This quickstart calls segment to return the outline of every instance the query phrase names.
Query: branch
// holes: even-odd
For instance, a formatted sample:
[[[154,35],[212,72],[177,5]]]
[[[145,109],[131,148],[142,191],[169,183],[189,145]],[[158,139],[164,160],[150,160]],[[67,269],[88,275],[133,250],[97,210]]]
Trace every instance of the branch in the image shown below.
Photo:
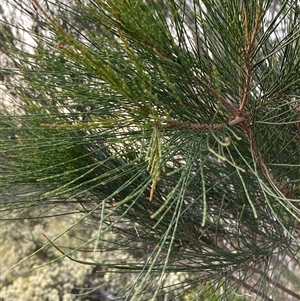
[[[256,289],[252,286],[244,282],[242,282],[241,285],[242,286],[251,292],[252,292],[259,296],[263,298],[263,300],[270,301],[274,301],[274,300],[268,297],[268,296]],[[232,276],[230,277],[233,282],[238,283],[240,282],[240,280],[234,276]]]
[[[277,288],[290,295],[291,296],[292,296],[298,300],[300,300],[300,295],[292,291],[281,284],[277,282],[276,282],[271,278],[267,275],[261,271],[253,268],[250,269],[257,273],[265,278],[266,280],[267,281],[273,285]]]
[[[254,30],[253,31],[251,38],[249,40],[249,33],[247,21],[247,15],[246,8],[244,8],[245,22],[245,31],[247,44],[246,51],[246,58],[245,56],[246,64],[246,80],[244,88],[243,95],[239,109],[240,112],[243,113],[247,104],[249,96],[250,90],[250,84],[252,76],[252,71],[253,71],[251,63],[254,46],[255,41],[258,33],[259,27],[259,25],[262,19],[263,15],[263,11],[262,7],[263,5],[263,1],[261,0],[259,5],[259,9],[256,17]]]
[[[228,123],[214,124],[210,124],[190,123],[168,122],[162,124],[158,124],[155,126],[159,129],[173,129],[182,130],[186,129],[193,130],[199,130],[208,131],[206,130],[214,131],[226,128],[228,126],[234,126],[242,123],[246,121],[248,117],[249,116],[240,116],[242,117],[237,116],[236,118],[232,120],[227,124]]]
[[[165,122],[167,123],[157,125],[157,128],[160,129],[167,129],[182,130],[186,129],[193,130],[201,130],[205,131],[209,130],[213,131],[218,130],[225,128],[227,124],[226,123],[218,124],[212,124],[212,125],[196,123],[188,123],[170,122]]]
[[[219,93],[206,83],[198,76],[196,76],[197,79],[201,86],[205,88],[211,95],[220,100],[225,107],[226,107],[236,116],[240,115],[240,111],[232,104],[229,101],[222,97],[220,97]]]
[[[246,136],[250,144],[251,149],[253,153],[253,156],[256,161],[260,167],[263,174],[265,178],[269,180],[273,183],[275,187],[277,187],[279,191],[285,195],[288,195],[289,191],[279,182],[275,179],[274,175],[269,171],[264,161],[256,143],[253,137],[252,132],[248,123],[244,122],[246,123],[243,123],[243,128]]]
[[[38,1],[39,0],[31,0],[36,8],[41,11],[41,12],[48,21],[50,21],[50,23],[56,27],[60,24],[52,19],[52,18],[43,8]]]

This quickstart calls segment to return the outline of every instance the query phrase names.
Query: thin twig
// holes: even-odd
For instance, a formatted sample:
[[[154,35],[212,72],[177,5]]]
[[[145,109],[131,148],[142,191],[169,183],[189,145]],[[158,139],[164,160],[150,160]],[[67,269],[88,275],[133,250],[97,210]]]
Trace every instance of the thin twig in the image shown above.
[[[188,123],[170,122],[166,122],[166,123],[158,125],[157,126],[158,129],[167,129],[184,130],[184,129],[191,130],[201,130],[205,131],[210,130],[214,131],[222,129],[226,127],[226,125],[225,123],[219,124],[212,124],[212,125],[196,123]]]
[[[229,109],[235,116],[239,116],[240,114],[239,110],[232,104],[229,101],[222,97],[220,97],[219,93],[206,83],[198,76],[196,76],[197,79],[201,86],[205,88],[210,94],[221,101],[223,105]]]
[[[262,19],[263,15],[263,1],[260,1],[259,8],[256,18],[253,32],[250,39],[249,37],[249,33],[247,21],[247,14],[245,8],[244,11],[245,19],[246,39],[247,43],[246,52],[246,77],[243,95],[240,105],[239,110],[239,116],[244,116],[244,111],[247,104],[249,98],[250,88],[250,84],[253,70],[251,62],[253,53],[254,45],[258,32],[260,23]],[[244,121],[243,127],[245,134],[250,144],[254,157],[258,163],[261,169],[264,176],[268,179],[284,194],[288,194],[287,190],[282,184],[277,181],[272,173],[268,169],[263,159],[256,143],[253,137],[252,132],[248,123]]]
[[[264,277],[269,283],[273,285],[277,288],[290,295],[291,296],[292,296],[298,300],[300,300],[300,295],[287,288],[281,284],[280,284],[277,282],[276,282],[271,278],[267,275],[261,271],[253,268],[251,268],[251,270],[260,275]]]
[[[268,169],[265,163],[259,150],[255,140],[254,140],[252,132],[250,128],[250,125],[246,122],[242,124],[243,126],[244,132],[250,144],[251,149],[253,153],[253,155],[257,163],[258,163],[265,178],[269,180],[277,187],[279,191],[285,195],[289,194],[288,193],[288,190],[280,183],[276,180],[274,176]]]
[[[252,34],[250,40],[249,39],[249,34],[248,30],[247,17],[245,21],[246,33],[246,40],[248,44],[246,48],[246,59],[245,57],[246,63],[246,77],[242,100],[239,109],[240,112],[243,113],[247,104],[249,96],[250,90],[250,84],[252,76],[252,71],[253,71],[251,62],[253,53],[254,45],[258,32],[260,23],[262,19],[263,15],[263,11],[262,7],[263,5],[263,1],[260,1],[259,8],[256,18],[255,22],[255,26]],[[245,11],[245,16],[246,18],[247,14]]]
[[[246,117],[240,117],[238,116],[227,124],[226,123],[218,124],[210,124],[190,123],[169,122],[167,122],[163,124],[158,124],[157,127],[159,129],[174,129],[181,130],[179,129],[199,130],[205,130],[203,131],[209,130],[214,131],[226,128],[226,126],[234,126],[242,123],[246,121]]]
[[[242,286],[251,292],[252,292],[259,296],[263,298],[263,300],[270,301],[275,301],[269,297],[265,294],[256,289],[252,286],[246,283],[247,282],[242,282],[241,284]],[[237,283],[241,282],[239,279],[232,275],[231,277],[230,277],[233,282]]]
[[[52,25],[58,26],[57,25],[60,23],[55,22],[51,17],[43,8],[37,0],[31,0],[35,6],[39,9],[46,18],[47,19],[52,23]]]
[[[237,125],[243,123],[247,120],[248,116],[237,116],[237,117],[229,122],[228,125],[231,126]]]

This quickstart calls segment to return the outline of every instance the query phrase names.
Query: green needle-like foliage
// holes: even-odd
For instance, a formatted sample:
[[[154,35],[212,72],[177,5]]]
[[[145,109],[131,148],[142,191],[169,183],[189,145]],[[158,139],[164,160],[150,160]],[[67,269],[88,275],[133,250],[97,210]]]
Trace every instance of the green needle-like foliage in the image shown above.
[[[10,58],[17,67],[7,90],[13,100],[1,104],[0,134],[1,208],[2,220],[47,217],[56,205],[65,205],[70,214],[77,210],[81,214],[77,224],[98,229],[95,237],[89,238],[76,248],[66,253],[57,246],[54,237],[47,237],[47,244],[60,250],[63,257],[73,258],[72,254],[78,250],[109,252],[118,249],[129,251],[139,249],[135,262],[100,263],[113,270],[137,273],[134,280],[119,295],[127,300],[159,300],[165,289],[174,290],[172,300],[218,300],[240,300],[243,295],[264,300],[279,300],[280,294],[299,300],[299,283],[289,280],[294,287],[284,287],[281,274],[287,260],[299,265],[300,177],[300,40],[299,2],[295,1],[280,1],[273,7],[274,1],[207,0],[203,1],[103,0],[56,2],[31,0],[31,6],[24,8],[21,0],[9,1],[38,25],[39,31],[26,30],[33,40],[33,45],[10,43]],[[167,287],[166,276],[172,272],[182,272],[190,276],[179,288]],[[108,231],[114,231],[121,239],[111,242],[111,248],[103,247],[101,243]],[[100,262],[81,262],[97,266]],[[184,295],[191,288],[193,293]]]

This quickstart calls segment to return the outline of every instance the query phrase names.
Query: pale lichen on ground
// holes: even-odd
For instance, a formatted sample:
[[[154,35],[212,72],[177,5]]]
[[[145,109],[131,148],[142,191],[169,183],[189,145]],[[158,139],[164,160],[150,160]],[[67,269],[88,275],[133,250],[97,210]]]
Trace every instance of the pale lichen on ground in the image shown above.
[[[124,287],[134,282],[137,273],[120,273],[112,268],[109,272],[105,267],[106,263],[115,262],[117,258],[120,263],[127,264],[139,260],[132,254],[117,249],[111,252],[93,252],[93,245],[89,246],[89,252],[78,251],[71,254],[72,258],[81,261],[95,262],[95,265],[87,265],[78,263],[66,258],[58,259],[62,254],[51,245],[39,251],[33,256],[22,262],[23,259],[45,246],[48,242],[43,233],[51,240],[67,230],[74,221],[73,217],[54,217],[48,220],[40,219],[36,221],[29,220],[1,225],[5,239],[0,248],[1,254],[0,301],[70,301],[113,300]],[[97,235],[96,231],[79,224],[54,243],[66,252],[78,246],[83,236],[85,241]],[[166,284],[174,288],[186,276],[182,273],[173,273],[166,278]],[[111,233],[107,233],[107,244],[111,240],[118,239]],[[166,296],[170,294],[166,291]]]
[[[44,232],[51,237],[58,235],[58,230],[64,227],[65,220],[58,222],[58,218],[53,227],[49,227],[46,222],[41,220],[39,224],[34,225],[30,222],[24,223],[23,228],[10,227],[7,237],[1,247],[1,288],[0,295],[3,301],[9,301],[70,301],[85,300],[82,296],[76,297],[75,291],[80,295],[80,291],[84,291],[86,276],[92,272],[92,266],[79,264],[66,258],[57,261],[32,271],[31,270],[56,258],[61,255],[58,251],[53,248],[47,248],[37,253],[37,254],[11,269],[15,265],[47,243],[43,235]],[[79,252],[74,255],[77,260],[85,260],[84,256]]]

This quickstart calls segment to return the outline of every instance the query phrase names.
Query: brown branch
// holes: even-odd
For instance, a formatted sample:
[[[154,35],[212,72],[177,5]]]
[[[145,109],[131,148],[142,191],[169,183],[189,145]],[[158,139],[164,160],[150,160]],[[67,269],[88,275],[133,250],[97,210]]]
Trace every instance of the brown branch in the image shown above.
[[[253,137],[252,132],[248,123],[249,122],[247,122],[242,123],[242,124],[244,132],[250,144],[251,149],[253,153],[254,158],[260,167],[263,174],[265,178],[271,181],[274,185],[280,191],[285,195],[289,194],[288,193],[288,190],[280,183],[276,180],[274,176],[268,169],[264,161],[256,143],[256,142]]]
[[[250,39],[249,41],[249,36],[247,20],[246,15],[247,17],[246,9],[244,9],[245,20],[246,34],[246,40],[248,44],[245,50],[246,52],[246,58],[245,56],[246,64],[246,79],[244,88],[243,95],[239,109],[240,112],[243,113],[247,104],[249,96],[250,90],[250,84],[252,76],[252,71],[253,71],[251,63],[254,46],[255,41],[258,33],[260,23],[262,19],[263,15],[263,11],[262,7],[263,5],[263,1],[260,1],[259,8],[256,18],[255,22],[255,26],[252,34]]]
[[[36,8],[41,11],[45,18],[49,21],[50,21],[50,23],[56,27],[59,25],[60,28],[60,24],[52,19],[52,18],[43,8],[37,0],[31,0]]]
[[[229,101],[222,97],[220,97],[219,93],[206,83],[198,76],[196,76],[197,79],[201,86],[205,88],[211,95],[220,100],[225,107],[226,107],[236,116],[240,115],[240,113],[238,109],[232,104]]]
[[[241,283],[241,287],[242,286],[251,292],[252,292],[259,296],[263,298],[263,300],[271,301],[275,301],[269,297],[265,294],[254,288],[250,285],[245,282],[243,282]],[[233,282],[237,283],[241,282],[239,279],[232,275],[230,278]]]
[[[222,129],[226,127],[226,125],[225,123],[221,124],[214,124],[210,125],[197,123],[188,123],[170,122],[165,122],[167,123],[157,125],[157,128],[160,129],[167,129],[182,130],[186,129],[191,130],[201,130],[205,131],[210,130],[214,131]]]
[[[247,120],[248,116],[247,117],[245,116],[238,116],[234,119],[232,120],[227,124],[230,126],[232,126],[243,123],[244,122]]]
[[[242,123],[246,121],[248,117],[248,116],[244,117],[244,116],[240,117],[238,116],[227,124],[226,123],[218,124],[210,124],[190,123],[169,122],[167,122],[162,124],[158,124],[155,126],[159,129],[171,129],[182,130],[186,129],[193,130],[201,130],[205,131],[209,130],[214,131],[226,128],[226,126],[234,126]]]
[[[220,100],[224,106],[228,108],[235,116],[239,115],[239,111],[237,108],[224,98],[220,96],[218,92],[205,82],[198,76],[196,76],[197,81],[199,82],[201,86],[207,90],[212,96]],[[143,39],[142,41],[146,46],[150,47],[153,51],[161,56],[165,59],[173,63],[174,64],[175,62],[166,55],[163,51],[159,49],[153,44]],[[176,63],[176,65],[180,66],[180,69],[184,71],[184,70],[181,65],[180,65]]]
[[[238,109],[226,99],[224,97],[220,97],[219,93],[208,84],[204,81],[198,76],[196,76],[196,78],[200,85],[214,97],[220,100],[222,104],[232,112],[234,116],[238,117],[238,116],[242,117],[242,115]],[[177,63],[172,59],[161,49],[156,45],[155,45],[142,37],[135,35],[142,43],[148,47],[153,51],[164,59],[175,65],[181,70],[185,73],[185,70],[181,65]],[[187,126],[180,126],[179,128],[184,129],[182,128],[197,129],[213,129],[213,130],[225,127],[225,123],[224,125],[220,127],[218,125],[215,129],[210,127],[198,125],[196,126],[191,125]],[[118,15],[118,19],[122,22],[122,21]],[[174,127],[174,125],[170,126],[165,126],[168,127]],[[31,1],[35,1],[37,0],[33,0]]]
[[[260,275],[264,277],[269,283],[273,285],[277,288],[299,300],[300,300],[300,295],[292,291],[281,284],[280,284],[277,282],[276,282],[270,277],[261,271],[257,269],[251,268],[251,270]]]

